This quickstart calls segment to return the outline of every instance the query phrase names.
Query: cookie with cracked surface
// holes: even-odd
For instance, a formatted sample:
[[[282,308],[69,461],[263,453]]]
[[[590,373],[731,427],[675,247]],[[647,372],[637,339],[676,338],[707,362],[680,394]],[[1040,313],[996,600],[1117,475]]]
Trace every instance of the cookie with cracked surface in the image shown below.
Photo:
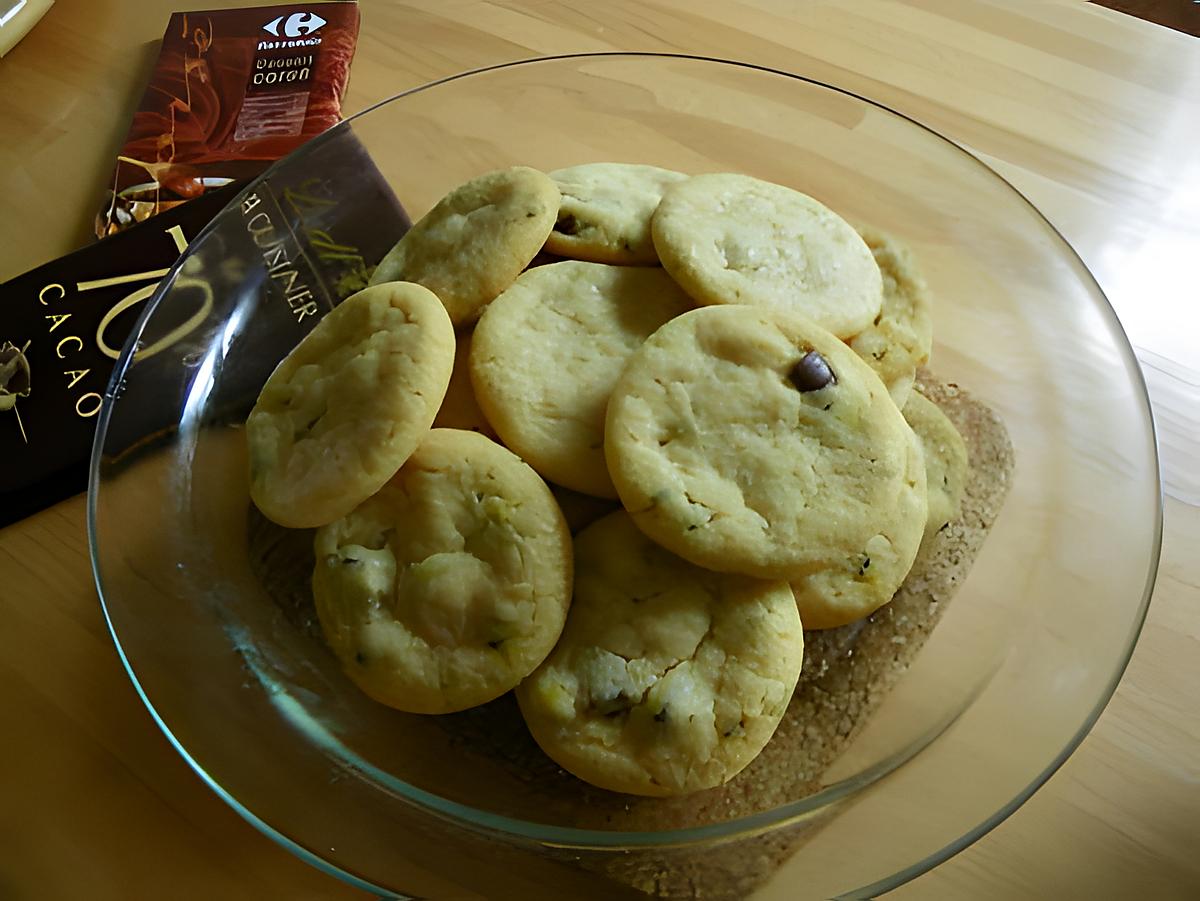
[[[665,547],[700,566],[768,578],[798,579],[861,551],[878,532],[907,484],[910,445],[907,425],[874,372],[838,338],[803,317],[741,306],[700,307],[666,323],[634,353],[611,395],[605,426],[605,457],[621,500],[641,529]]]
[[[558,640],[571,599],[572,575],[571,539],[557,503],[539,476],[511,452],[476,432],[435,428],[390,482],[347,516],[319,530],[314,540],[313,594],[322,631],[348,676],[374,700],[413,713],[445,713],[483,704],[509,691],[543,661]]]
[[[903,408],[912,388],[917,368],[929,361],[932,344],[932,301],[930,292],[911,251],[887,233],[873,227],[860,225],[857,230],[871,251],[881,272],[883,289],[881,310],[873,323],[847,342],[876,372],[887,387],[898,407]]]
[[[907,429],[908,443],[903,483],[887,514],[879,524],[877,533],[868,538],[862,547],[816,572],[791,583],[801,617],[807,629],[830,629],[863,619],[890,602],[911,570],[924,535],[927,512],[926,472],[921,445],[912,430]]]
[[[787,583],[712,572],[687,563],[646,538],[622,510],[593,523],[575,538],[575,597],[561,640],[542,666],[516,689],[517,699],[532,736],[549,756],[580,779],[613,791],[652,796],[679,795],[724,784],[749,764],[769,741],[787,707],[803,663],[803,629]]]
[[[559,204],[559,191],[548,175],[527,166],[489,172],[469,181],[447,194],[398,241],[376,268],[370,284],[395,280],[416,281],[434,292],[444,304],[455,327],[473,322],[489,302],[509,286],[541,249],[554,224]]]
[[[565,261],[529,270],[489,306],[477,325],[472,342],[470,368],[476,399],[501,439],[548,480],[588,495],[616,498],[604,457],[604,418],[609,395],[629,356],[663,323],[692,307],[691,299],[659,268],[623,267],[576,261]]]
[[[802,314],[843,339],[869,327],[882,307],[882,283],[879,269],[868,247],[849,224],[814,198],[782,186],[739,174],[698,175],[667,187],[651,222],[656,251],[666,271],[701,304],[742,304]]]
[[[277,367],[266,382],[247,421],[251,497],[262,512],[276,523],[295,528],[322,526],[346,514],[381,487],[407,459],[428,431],[446,390],[453,364],[455,340],[450,320],[437,297],[418,284],[385,283],[359,291],[326,315]]]
[[[509,720],[518,713],[505,700],[475,711],[471,719],[439,720],[472,754],[490,762],[498,761],[549,808],[567,812],[579,828],[642,831],[687,828],[758,814],[828,787],[827,768],[857,736],[896,683],[902,679],[942,615],[951,608],[1012,484],[1012,447],[999,417],[962,389],[939,382],[928,373],[918,373],[918,389],[937,403],[968,443],[971,467],[959,517],[923,547],[911,572],[893,601],[866,619],[839,629],[806,632],[802,673],[785,717],[761,754],[743,772],[722,787],[674,799],[648,798],[642,801],[623,795],[593,790],[550,764],[522,725],[514,730]],[[708,855],[684,876],[672,881],[671,890],[684,898],[700,883],[720,897],[749,897],[754,885],[768,878],[760,859],[735,846],[725,857]],[[644,885],[650,862],[619,870],[600,867],[609,877]],[[786,860],[785,846],[771,862]],[[268,574],[264,585],[276,585]]]
[[[590,163],[549,172],[562,196],[556,222],[546,242],[546,249],[552,253],[575,259],[612,264],[657,264],[658,258],[650,232],[650,221],[666,187],[687,178],[684,174],[650,165],[618,163]]]
[[[917,390],[910,393],[902,412],[921,444],[928,488],[928,511],[923,540],[927,542],[941,529],[958,518],[969,470],[968,450],[962,436],[942,410]]]

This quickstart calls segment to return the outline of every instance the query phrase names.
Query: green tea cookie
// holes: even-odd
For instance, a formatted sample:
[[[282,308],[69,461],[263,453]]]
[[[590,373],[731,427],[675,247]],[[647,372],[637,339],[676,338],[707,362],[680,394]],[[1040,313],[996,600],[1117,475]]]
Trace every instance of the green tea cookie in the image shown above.
[[[650,232],[650,220],[661,199],[664,187],[688,177],[680,173],[648,165],[613,163],[591,163],[550,172],[562,196],[556,223],[546,242],[546,249],[553,253],[577,259],[611,264],[656,264],[658,259]]]
[[[969,467],[967,448],[961,435],[938,406],[915,390],[910,393],[902,412],[921,444],[928,488],[928,511],[924,534],[926,540],[949,523],[958,518]]]
[[[862,551],[880,529],[907,483],[910,467],[909,429],[875,373],[841,341],[803,317],[741,306],[714,306],[693,310],[665,324],[634,353],[612,393],[607,412],[605,446],[608,466],[622,502],[649,537],[699,566],[769,578],[797,579]]]
[[[911,569],[922,540],[927,516],[926,475],[922,451],[917,438],[909,428],[905,475],[899,493],[891,503],[873,535],[856,551],[818,571],[791,583],[803,623],[807,629],[827,629],[847,624],[863,618],[890,602]]]
[[[803,664],[803,629],[787,583],[711,572],[689,564],[648,540],[622,510],[599,520],[578,535],[575,545],[575,598],[561,639],[546,662],[516,689],[521,711],[535,740],[552,759],[583,780],[609,790],[649,796],[679,795],[717,786],[731,779],[752,761],[769,741],[786,709]]]
[[[848,343],[876,372],[887,387],[898,407],[903,408],[913,385],[916,369],[928,361],[932,344],[932,304],[930,292],[911,252],[889,235],[872,227],[860,226],[858,231],[873,254],[882,276],[883,289],[881,310],[874,322],[863,331],[849,339]]]
[[[604,418],[609,395],[629,356],[663,323],[693,306],[690,299],[661,269],[622,267],[567,260],[529,270],[487,308],[474,333],[470,365],[476,399],[503,442],[549,480],[583,493],[610,498],[617,497],[604,460]]]
[[[488,303],[509,286],[540,250],[553,226],[558,209],[560,195],[552,180],[540,171],[526,167],[515,167],[482,175],[453,190],[408,231],[378,265],[370,283],[397,280],[417,282],[434,292],[445,306],[455,326],[473,322]]]
[[[572,575],[571,539],[555,500],[537,474],[513,454],[478,433],[435,428],[392,480],[346,517],[319,530],[315,539],[314,599],[324,635],[350,678],[371,697],[397,709],[417,713],[445,713],[483,704],[510,690],[546,658],[560,635],[571,599]]]
[[[283,526],[302,528],[325,525],[346,514],[380,488],[410,456],[429,429],[446,390],[454,359],[455,340],[452,325],[437,297],[419,285],[396,282],[369,287],[353,295],[324,317],[276,368],[264,386],[246,424],[250,464],[250,494],[264,515]]]
[[[701,304],[747,304],[773,310],[800,313],[842,338],[856,334],[871,324],[881,308],[881,275],[869,249],[852,227],[831,210],[805,194],[737,173],[695,176],[667,187],[652,220],[653,239],[660,260],[670,275]]]

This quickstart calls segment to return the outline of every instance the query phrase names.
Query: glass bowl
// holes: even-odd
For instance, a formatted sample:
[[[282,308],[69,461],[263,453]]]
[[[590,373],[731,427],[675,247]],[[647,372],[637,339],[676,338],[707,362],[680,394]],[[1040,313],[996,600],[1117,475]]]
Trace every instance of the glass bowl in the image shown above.
[[[242,816],[309,862],[375,892],[431,898],[641,897],[645,894],[782,898],[874,895],[946,859],[1014,811],[1073,751],[1115,689],[1143,622],[1158,557],[1161,499],[1150,409],[1138,366],[1110,306],[1074,251],[1019,193],[969,153],[901,114],[836,88],[761,67],[687,56],[598,54],[531,60],[459,75],[409,91],[354,117],[273,166],[197,236],[151,298],[127,340],[101,413],[91,467],[89,529],[97,585],[116,645],[150,713],[189,764]],[[653,163],[687,172],[737,171],[800,188],[854,221],[870,222],[899,236],[916,252],[936,297],[933,370],[967,389],[1002,416],[1016,452],[1009,498],[981,553],[928,643],[861,733],[812,790],[725,817],[718,809],[662,829],[627,829],[621,816],[595,816],[614,796],[550,797],[544,785],[563,782],[556,767],[502,760],[493,720],[408,716],[370,702],[351,685],[316,635],[303,584],[277,575],[302,564],[309,536],[276,535],[249,504],[241,424],[269,371],[333,302],[355,288],[404,227],[453,186],[486,170],[522,163],[544,169],[605,160]],[[513,714],[510,739],[520,743],[524,727]]]

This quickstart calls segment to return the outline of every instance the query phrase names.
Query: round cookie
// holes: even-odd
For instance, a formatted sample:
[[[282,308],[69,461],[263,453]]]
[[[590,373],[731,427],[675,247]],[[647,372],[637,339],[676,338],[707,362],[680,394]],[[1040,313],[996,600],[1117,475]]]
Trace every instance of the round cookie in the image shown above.
[[[418,284],[385,283],[357,292],[326,315],[277,367],[266,382],[247,421],[251,497],[265,516],[282,525],[295,528],[322,526],[341,517],[378,490],[408,458],[428,431],[446,390],[454,360],[455,337],[450,321],[438,298]]]
[[[802,666],[803,628],[787,583],[711,572],[687,563],[647,539],[621,510],[593,523],[575,538],[575,596],[561,640],[544,663],[515,692],[530,733],[549,756],[580,779],[612,791],[654,796],[677,795],[717,786],[731,779],[755,758],[771,737],[786,710]]]
[[[555,221],[560,197],[554,182],[542,172],[524,166],[486,173],[458,187],[440,201],[405,234],[380,263],[371,277],[370,284],[396,280],[412,281],[423,285],[440,297],[456,327],[475,321],[484,306],[511,284],[542,247]]]
[[[474,431],[494,439],[496,435],[479,406],[470,380],[469,361],[473,332],[465,331],[457,334],[453,371],[442,403],[433,422],[434,428],[452,428]]]
[[[881,272],[883,288],[881,311],[872,324],[848,340],[849,344],[876,372],[887,387],[898,407],[903,408],[914,383],[916,369],[928,361],[932,345],[932,302],[929,290],[911,251],[884,232],[869,226],[859,226],[857,230],[871,251]]]
[[[890,602],[911,569],[922,541],[927,513],[926,474],[922,451],[917,438],[909,428],[905,475],[898,494],[889,506],[876,534],[870,537],[860,549],[818,571],[792,582],[792,588],[802,620],[808,629],[834,628],[863,618]]]
[[[658,258],[650,232],[650,221],[666,186],[688,178],[684,174],[648,165],[613,163],[590,163],[550,172],[562,196],[556,222],[546,242],[546,249],[550,252],[575,259],[612,264],[657,264]]]
[[[609,469],[622,501],[640,528],[661,545],[703,567],[770,578],[797,579],[861,551],[885,522],[909,475],[909,429],[875,373],[841,341],[803,317],[741,306],[713,306],[693,310],[665,324],[634,353],[612,393],[607,412],[605,446]]]
[[[374,700],[413,713],[446,713],[479,705],[506,693],[543,661],[558,640],[572,595],[572,541],[555,500],[538,475],[513,454],[478,433],[435,428],[392,480],[346,517],[316,532],[313,591],[322,631],[348,676]]]
[[[652,220],[653,239],[659,258],[670,275],[701,304],[744,304],[802,314],[841,338],[855,335],[871,324],[882,307],[881,273],[864,241],[841,217],[811,197],[788,188],[741,174],[700,175],[667,187]]]
[[[470,368],[476,399],[501,439],[548,480],[583,493],[600,497],[617,498],[604,458],[604,418],[609,395],[629,356],[663,323],[692,307],[691,300],[661,269],[566,261],[528,270],[486,309],[473,335]]]
[[[968,452],[962,436],[938,406],[915,390],[910,393],[902,412],[922,446],[928,489],[928,511],[923,540],[928,540],[947,524],[958,517],[969,468]]]

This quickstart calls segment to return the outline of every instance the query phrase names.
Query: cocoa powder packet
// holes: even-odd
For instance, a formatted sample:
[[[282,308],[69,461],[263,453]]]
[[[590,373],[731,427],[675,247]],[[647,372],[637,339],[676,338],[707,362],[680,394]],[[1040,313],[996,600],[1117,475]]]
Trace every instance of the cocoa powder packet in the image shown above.
[[[178,13],[171,15],[153,72],[116,161],[113,176],[94,220],[96,236],[106,237],[219,188],[260,174],[269,164],[339,122],[359,27],[359,9],[355,2],[331,2]]]

